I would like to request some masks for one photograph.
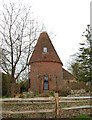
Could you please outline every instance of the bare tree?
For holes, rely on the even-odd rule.
[[[2,57],[2,62],[1,66],[4,71],[9,75],[11,76],[11,82],[12,86],[11,89],[11,93],[12,97],[14,94],[14,85],[19,76],[20,76],[22,72],[26,70],[28,64],[28,60],[31,53],[32,53],[33,47],[35,44],[35,39],[36,41],[37,34],[40,30],[39,29],[38,22],[36,22],[34,16],[32,16],[31,7],[28,8],[24,6],[22,8],[22,4],[18,4],[18,7],[16,3],[11,3],[8,5],[4,4],[3,7],[4,8],[2,14],[0,24],[0,33],[1,45],[2,53],[1,51]]]

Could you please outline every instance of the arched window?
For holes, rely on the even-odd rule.
[[[49,89],[48,82],[48,76],[46,76],[48,75],[44,76],[44,87],[43,85],[44,89],[44,90],[48,90]]]

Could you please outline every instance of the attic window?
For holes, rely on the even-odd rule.
[[[47,53],[48,52],[48,48],[46,47],[44,47],[43,50],[44,53]]]

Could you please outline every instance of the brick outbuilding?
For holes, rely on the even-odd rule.
[[[29,61],[30,67],[30,90],[34,92],[38,92],[41,93],[47,91],[53,91],[51,90],[57,91],[61,88],[63,81],[63,70],[62,72],[63,68],[62,67],[63,65],[53,45],[47,33],[46,32],[42,32],[39,37],[36,45],[32,55],[30,59],[30,63]]]

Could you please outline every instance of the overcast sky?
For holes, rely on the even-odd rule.
[[[83,41],[82,34],[85,29],[88,23],[89,25],[90,23],[90,1],[92,0],[23,0],[25,4],[32,6],[33,11],[36,17],[37,16],[39,20],[39,21],[43,23],[47,32],[50,33],[54,33],[52,34],[56,36],[52,39],[51,39],[54,46],[59,56],[65,67],[67,66],[67,62],[69,61],[70,55],[74,54],[77,52],[78,52],[79,47],[79,43]],[[10,0],[5,0],[4,0],[6,2]],[[20,1],[18,0],[14,0],[15,1]],[[10,1],[14,1],[12,0]]]

